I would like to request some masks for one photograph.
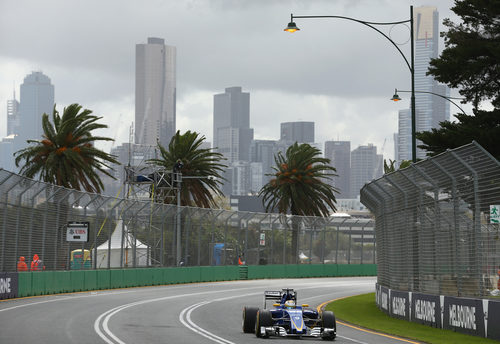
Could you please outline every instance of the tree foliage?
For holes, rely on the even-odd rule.
[[[428,155],[433,156],[453,148],[468,144],[474,140],[477,142],[498,160],[500,160],[500,109],[495,109],[491,111],[476,110],[474,115],[456,114],[457,122],[452,122],[448,121],[442,122],[440,128],[435,128],[430,131],[418,133],[415,136],[424,143],[418,147],[428,151]]]
[[[457,15],[461,17],[463,22],[459,24],[454,23],[449,19],[445,19],[443,23],[448,27],[448,31],[441,34],[445,40],[445,48],[439,58],[431,60],[428,74],[434,76],[437,80],[446,84],[453,88],[458,88],[461,95],[477,109],[480,102],[489,99],[496,108],[500,107],[500,0],[455,0],[455,6],[451,8]]]
[[[443,23],[448,27],[448,31],[441,34],[445,39],[445,48],[439,58],[431,60],[428,73],[438,80],[453,88],[459,88],[459,92],[465,98],[463,102],[473,102],[473,116],[460,113],[455,115],[456,122],[445,121],[440,123],[440,127],[427,132],[416,133],[416,137],[424,144],[418,146],[428,151],[427,155],[432,156],[453,148],[467,144],[474,140],[498,159],[500,159],[500,0],[455,0],[455,4],[452,10],[463,20],[459,25],[446,18]],[[494,108],[490,111],[479,109],[479,104],[484,101],[490,101]]]
[[[96,170],[114,179],[116,179],[107,171],[112,170],[107,163],[119,164],[112,155],[98,149],[93,145],[97,141],[113,141],[113,139],[105,137],[92,136],[92,131],[108,127],[107,125],[96,123],[103,117],[92,116],[92,111],[87,109],[81,110],[83,106],[76,104],[71,104],[63,110],[62,118],[54,105],[51,122],[48,115],[44,113],[42,117],[43,136],[41,140],[28,140],[29,146],[15,153],[15,162],[17,167],[24,161],[20,173],[29,178],[39,177],[43,181],[68,188],[90,192],[100,193],[105,188]]]
[[[261,189],[259,194],[263,197],[263,202],[266,212],[277,210],[281,213],[285,214],[289,212],[293,215],[312,216],[329,216],[330,212],[336,210],[335,202],[336,202],[335,194],[338,190],[326,182],[335,175],[336,169],[329,165],[330,159],[320,157],[321,153],[318,149],[307,144],[301,144],[295,143],[289,147],[284,156],[280,151],[275,158],[276,166],[272,168],[276,171],[273,178]]]
[[[182,174],[181,199],[181,204],[187,206],[194,206],[208,208],[217,206],[217,197],[221,195],[220,185],[223,179],[220,173],[224,171],[227,166],[219,162],[225,159],[223,155],[208,148],[200,148],[203,142],[206,138],[195,132],[188,131],[182,134],[178,130],[171,140],[167,149],[158,142],[158,147],[162,158],[148,160],[148,163],[161,167],[167,170],[173,171],[176,163],[181,162],[183,166],[179,169]],[[163,202],[170,203],[176,203],[170,198],[166,198]],[[172,182],[170,174],[167,178],[170,184]]]

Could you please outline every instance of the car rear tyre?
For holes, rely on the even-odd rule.
[[[333,312],[329,311],[324,311],[322,314],[322,328],[332,328],[336,330],[336,320]],[[321,338],[324,340],[329,340],[331,341],[335,339],[336,335],[332,334],[331,336],[323,337]]]
[[[244,307],[243,312],[242,328],[244,333],[254,333],[255,329],[255,327],[256,317],[259,310],[257,307]]]
[[[263,336],[262,335],[260,331],[261,326],[262,327],[268,327],[273,326],[273,324],[272,315],[270,311],[266,310],[259,310],[256,317],[255,324],[255,333],[257,337],[267,337],[267,335]]]

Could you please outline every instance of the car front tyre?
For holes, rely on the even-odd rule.
[[[256,324],[256,317],[259,310],[259,308],[255,307],[247,307],[245,306],[243,310],[242,328],[244,333],[254,333]]]

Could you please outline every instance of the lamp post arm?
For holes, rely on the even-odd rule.
[[[342,16],[295,16],[292,14],[291,16],[292,22],[294,18],[328,18],[343,19],[352,21],[357,22],[366,26],[367,26],[376,31],[387,39],[398,51],[405,61],[411,73],[413,73],[413,69],[410,64],[408,60],[401,50],[397,45],[390,37],[380,30],[373,25],[392,25],[410,23],[412,22],[412,19],[394,22],[372,22],[364,21],[348,17]]]
[[[442,98],[447,100],[454,105],[465,115],[467,115],[463,109],[451,99],[455,99],[460,100],[464,98],[460,98],[450,97],[444,96],[437,93],[425,91],[415,91],[415,93],[420,93],[431,94]],[[398,92],[411,93],[411,91],[399,90],[398,88],[396,91]]]

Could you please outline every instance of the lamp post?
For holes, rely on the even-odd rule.
[[[183,164],[181,160],[177,160],[177,161],[174,165],[173,171],[175,176],[175,180],[177,183],[177,201],[176,224],[176,265],[180,267],[181,261],[181,193],[182,175],[181,171],[183,167]]]
[[[463,109],[451,99],[462,100],[465,98],[460,98],[450,97],[444,96],[437,93],[425,91],[415,91],[415,93],[420,93],[429,94],[440,97],[447,100],[457,107],[463,114],[467,115]],[[403,99],[399,97],[398,92],[409,93],[412,91],[408,91],[395,89],[395,92],[393,96],[390,100],[392,100],[396,102],[401,100]]]
[[[412,147],[412,161],[416,163],[416,121],[415,117],[416,113],[415,106],[415,79],[414,56],[414,29],[413,6],[410,6],[410,18],[406,20],[394,22],[369,22],[343,16],[295,16],[291,13],[291,20],[287,27],[283,31],[294,32],[301,30],[295,24],[294,19],[301,18],[307,19],[316,18],[322,18],[343,19],[353,21],[367,26],[376,31],[387,39],[398,51],[405,61],[409,69],[411,76],[411,125]],[[410,23],[410,28],[411,52],[410,63],[401,50],[391,38],[376,27],[377,26],[403,24]]]

